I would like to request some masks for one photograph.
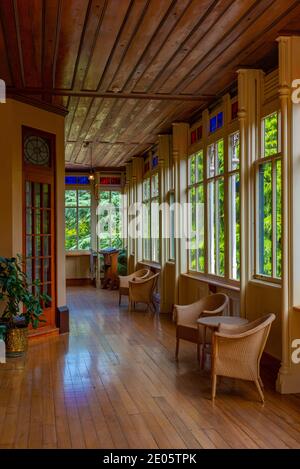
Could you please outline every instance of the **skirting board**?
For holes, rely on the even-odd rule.
[[[57,307],[56,318],[56,323],[60,334],[67,333],[69,332],[69,310],[68,306],[64,305],[66,306]]]
[[[72,286],[82,286],[95,285],[95,281],[89,278],[76,278],[72,279],[67,279],[66,281],[66,285],[67,287]]]

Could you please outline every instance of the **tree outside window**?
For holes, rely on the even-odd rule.
[[[282,254],[281,247],[282,219],[281,158],[279,142],[279,112],[267,116],[262,119],[262,156],[256,163],[256,173],[258,208],[257,212],[256,229],[257,251],[256,274],[263,277],[277,278],[281,278],[281,266]]]
[[[88,250],[91,248],[91,194],[89,190],[81,189],[67,189],[65,192],[65,247],[67,251]]]
[[[121,212],[122,208],[121,203],[121,195],[120,191],[102,190],[100,192],[98,214],[99,214],[98,227],[98,243],[99,249],[104,249],[108,247],[119,249],[122,247],[122,231]]]

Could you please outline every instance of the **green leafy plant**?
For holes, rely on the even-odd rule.
[[[0,300],[6,304],[1,319],[7,324],[8,328],[12,328],[17,327],[17,319],[24,320],[26,326],[32,325],[33,328],[37,328],[40,322],[46,322],[42,319],[43,309],[43,302],[48,302],[52,300],[48,295],[40,293],[40,282],[36,281],[29,284],[23,269],[23,264],[21,256],[10,258],[0,257]]]
[[[125,249],[123,249],[119,252],[118,259],[118,274],[121,275],[127,275],[127,253]]]

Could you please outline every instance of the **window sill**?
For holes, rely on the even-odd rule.
[[[210,277],[203,275],[195,273],[187,272],[189,273],[185,273],[181,274],[182,276],[196,280],[197,280],[204,283],[215,286],[228,289],[233,291],[240,292],[239,282],[233,283],[231,283]]]
[[[161,270],[161,265],[158,263],[151,261],[144,260],[142,261],[138,261],[138,264],[146,266],[159,270]]]
[[[269,281],[257,278],[252,278],[254,279],[249,280],[249,284],[250,284],[262,287],[267,287],[272,288],[281,289],[282,286],[281,283]]]
[[[300,312],[300,307],[298,304],[297,306],[293,306],[294,311]]]
[[[90,251],[66,251],[66,257],[71,257],[86,256],[90,256]]]

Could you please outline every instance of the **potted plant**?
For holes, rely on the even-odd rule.
[[[4,302],[4,310],[1,317],[1,322],[6,325],[6,350],[8,356],[17,356],[21,355],[26,351],[28,340],[28,328],[30,324],[33,328],[37,328],[40,322],[46,322],[42,319],[43,309],[43,302],[47,302],[51,300],[48,295],[40,294],[40,282],[36,281],[32,283],[29,283],[24,270],[21,256],[10,258],[0,257],[0,301]]]

